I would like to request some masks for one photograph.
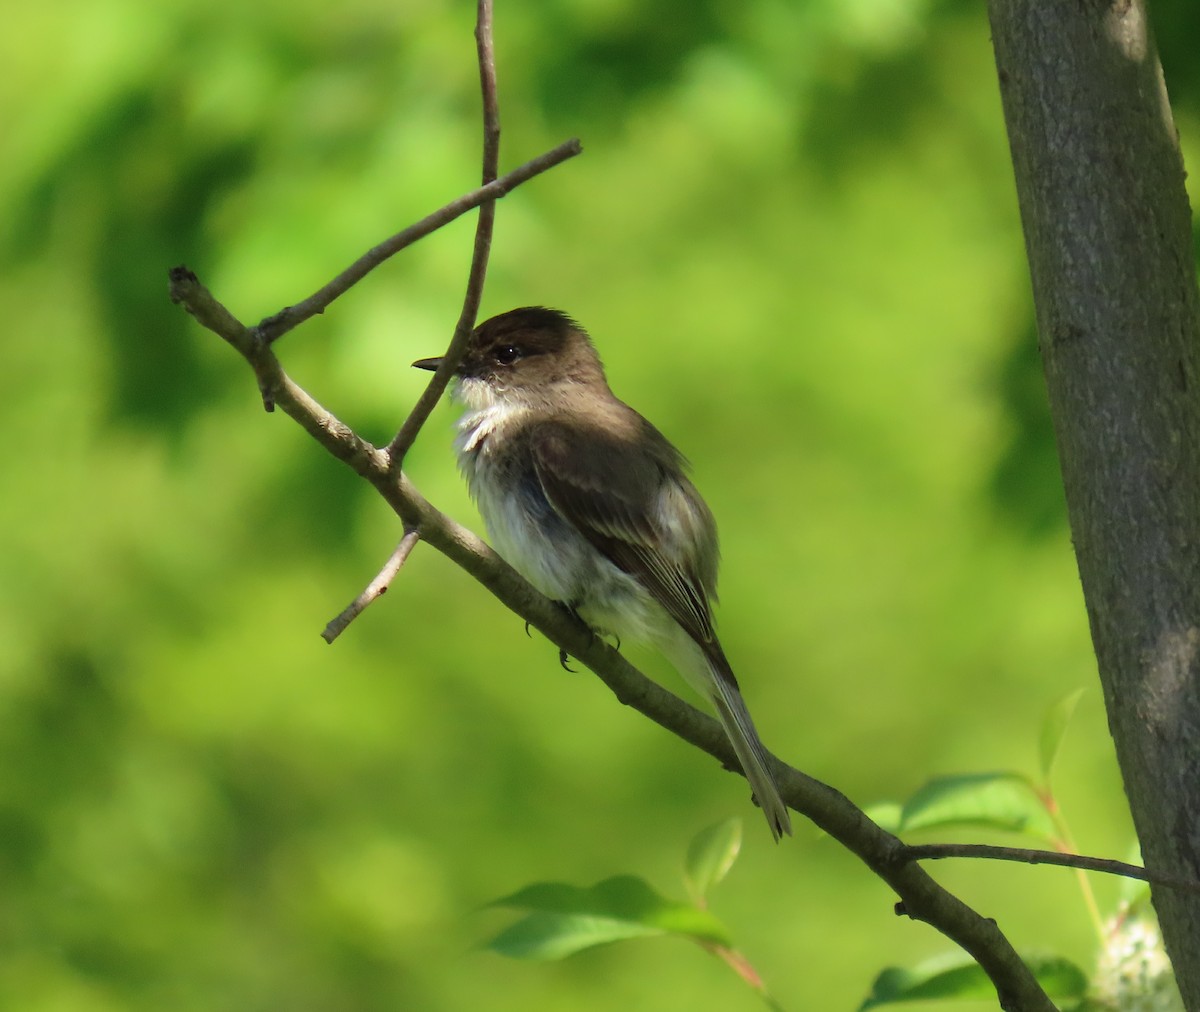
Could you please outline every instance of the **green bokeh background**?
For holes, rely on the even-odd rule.
[[[801,822],[795,840],[775,847],[737,779],[613,700],[593,677],[561,671],[553,649],[431,549],[420,547],[391,591],[330,648],[317,634],[376,571],[399,537],[399,524],[374,494],[280,414],[265,416],[245,365],[166,300],[166,268],[186,261],[243,320],[253,321],[310,293],[365,248],[476,184],[480,131],[470,3],[196,3],[102,0],[13,7],[0,40],[0,314],[3,318],[0,579],[0,1007],[39,1012],[158,1010],[756,1009],[762,1006],[724,966],[677,940],[623,944],[548,965],[508,962],[475,946],[507,921],[481,904],[539,878],[584,884],[629,871],[678,896],[681,851],[697,829],[736,812],[746,816],[747,844],[713,905],[787,1009],[854,1009],[882,965],[918,961],[947,947],[930,929],[894,917],[889,892],[849,856]],[[1133,838],[1096,683],[1038,368],[1022,242],[983,5],[953,0],[557,1],[499,5],[496,17],[505,169],[577,133],[586,153],[501,202],[483,315],[534,302],[567,309],[592,330],[615,388],[686,450],[723,531],[721,633],[768,745],[864,804],[905,796],[933,774],[1035,766],[1037,723],[1056,697],[1087,685],[1058,768],[1059,797],[1084,851],[1124,857]],[[474,226],[470,215],[402,254],[279,346],[291,374],[366,438],[386,441],[427,379],[407,364],[444,348],[459,310]],[[1059,870],[958,863],[934,871],[1026,949],[1056,950],[1090,967],[1095,941],[1071,874]],[[1154,10],[1185,149],[1197,163],[1200,15],[1189,0],[1163,0]],[[408,460],[413,480],[448,513],[478,527],[450,455],[452,408],[439,409]],[[631,648],[631,656],[678,689],[657,660]]]

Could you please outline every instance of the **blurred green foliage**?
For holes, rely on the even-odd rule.
[[[593,678],[563,673],[553,650],[431,550],[419,548],[393,590],[330,649],[317,634],[385,560],[400,531],[382,503],[281,415],[264,416],[247,369],[166,300],[166,268],[185,261],[248,322],[307,295],[369,245],[473,186],[478,176],[478,97],[469,3],[148,3],[105,0],[12,8],[0,39],[0,310],[4,317],[0,607],[0,1007],[27,1011],[754,1008],[732,974],[671,940],[591,951],[547,968],[509,962],[473,947],[501,922],[480,905],[531,880],[597,881],[628,867],[664,881],[697,828],[749,809],[745,785],[611,699]],[[498,6],[496,24],[506,167],[578,133],[586,154],[502,201],[484,315],[532,302],[565,308],[592,329],[615,387],[684,448],[723,528],[722,634],[769,746],[864,803],[905,795],[935,775],[1030,764],[1034,729],[1049,702],[1095,680],[1036,363],[1023,250],[983,9],[959,0],[710,0],[688,8],[617,0]],[[884,963],[912,964],[943,947],[927,930],[893,917],[886,889],[831,843],[803,830],[780,847],[752,832],[722,892],[722,915],[786,1008],[853,1009]],[[444,347],[459,309],[474,223],[468,217],[406,252],[279,346],[292,375],[369,439],[386,440],[425,381],[407,363]],[[1002,925],[1022,948],[1052,948],[1090,966],[1092,939],[1070,875],[1055,870],[957,865],[938,876]],[[1082,848],[1124,854],[1132,837],[1097,691],[1085,694],[1055,772]],[[1194,55],[1200,16],[1185,0],[1157,4],[1168,77],[1193,163],[1200,94]],[[452,466],[449,408],[441,409],[408,460],[414,480],[451,514],[478,524]],[[631,648],[632,657],[675,686],[664,666]]]

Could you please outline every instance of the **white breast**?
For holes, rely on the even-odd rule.
[[[548,504],[531,464],[521,464],[519,456],[496,449],[525,421],[528,408],[494,401],[482,404],[476,401],[459,421],[456,443],[459,464],[499,554],[546,596],[574,607],[593,628],[631,639],[655,638],[651,631],[661,623],[660,610],[641,586],[602,555]]]
[[[553,551],[547,541],[544,512],[549,508],[534,499],[536,475],[522,473],[512,454],[499,452],[499,445],[517,429],[528,412],[525,407],[490,399],[491,403],[467,411],[459,421],[456,448],[459,464],[497,551],[543,593],[557,600],[569,600],[575,592],[569,564],[561,558],[563,546],[556,544]]]

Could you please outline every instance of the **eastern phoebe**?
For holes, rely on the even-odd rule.
[[[714,517],[685,472],[685,458],[656,428],[612,394],[596,351],[584,329],[562,312],[530,306],[496,316],[477,327],[456,377],[453,397],[467,407],[458,424],[458,461],[499,553],[545,595],[566,605],[597,633],[652,642],[715,709],[775,838],[791,831],[789,814],[769,769],[765,752],[715,632],[710,603],[716,596],[718,545]],[[440,357],[414,362],[419,369],[437,369]]]

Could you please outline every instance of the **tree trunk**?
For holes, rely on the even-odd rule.
[[[1062,466],[1070,523],[1112,735],[1146,864],[1158,874],[1200,880],[1200,460],[1200,329],[1190,215],[1176,133],[1143,0],[988,0],[994,45],[1036,304],[1040,345]],[[1200,1009],[1200,896],[1156,887],[1154,902],[1187,1009]]]

